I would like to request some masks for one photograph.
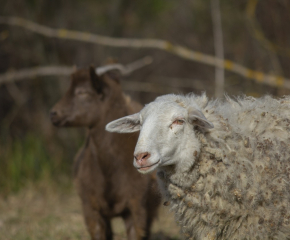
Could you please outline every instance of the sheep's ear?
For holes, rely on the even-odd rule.
[[[127,133],[135,132],[140,130],[141,126],[140,121],[140,114],[138,113],[131,115],[115,120],[111,122],[106,125],[106,130],[110,132]]]
[[[214,128],[214,125],[206,119],[206,118],[202,112],[196,109],[192,108],[191,107],[188,111],[189,121],[194,125],[196,125],[203,128],[209,129]]]

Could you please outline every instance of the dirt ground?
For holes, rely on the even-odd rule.
[[[80,206],[80,201],[73,187],[69,187],[66,189],[61,189],[51,184],[43,183],[39,184],[31,184],[18,193],[5,198],[0,198],[0,239],[3,240],[77,240],[90,239],[85,227]],[[173,215],[169,211],[168,207],[161,206],[159,212],[159,218],[154,224],[152,232],[152,239],[157,240],[180,239],[179,230],[174,221]],[[125,229],[122,220],[116,217],[113,221],[114,240],[121,240],[126,239]]]

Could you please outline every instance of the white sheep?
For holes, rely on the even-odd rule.
[[[135,150],[134,166],[142,173],[148,173],[158,169],[159,184],[165,198],[169,200],[186,239],[210,239],[214,240],[223,239],[239,240],[244,239],[290,239],[290,115],[290,97],[275,99],[269,96],[258,99],[250,97],[241,97],[234,100],[228,97],[223,101],[209,101],[205,94],[200,96],[194,95],[183,96],[171,94],[159,97],[153,102],[145,106],[139,113],[116,120],[107,125],[106,130],[114,132],[132,132],[140,130],[140,135]]]

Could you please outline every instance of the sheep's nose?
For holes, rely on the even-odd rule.
[[[144,165],[144,162],[146,162],[146,161],[151,155],[151,154],[147,152],[142,152],[144,153],[141,153],[134,155],[134,157],[137,163],[142,166],[142,162]]]

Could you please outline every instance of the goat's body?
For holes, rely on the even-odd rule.
[[[95,129],[89,130],[88,137],[88,143],[84,150],[82,158],[77,160],[78,168],[76,175],[76,182],[79,194],[82,200],[85,217],[89,232],[95,236],[97,232],[97,222],[101,222],[104,234],[110,230],[110,220],[114,217],[121,217],[125,220],[126,227],[132,230],[127,233],[130,239],[135,239],[141,236],[148,237],[149,229],[153,219],[156,215],[156,211],[159,201],[157,194],[156,183],[152,175],[148,176],[140,175],[134,168],[131,160],[133,151],[139,134],[121,135],[113,134],[100,130],[103,128],[99,126]],[[146,186],[144,189],[140,191],[140,186]],[[107,235],[99,239],[108,239]]]
[[[153,219],[156,215],[160,200],[155,176],[151,175],[145,176],[136,172],[132,164],[132,157],[136,143],[138,138],[138,134],[130,134],[122,136],[112,133],[105,132],[105,125],[114,119],[120,117],[139,111],[142,107],[140,104],[130,100],[131,99],[122,92],[119,82],[108,75],[104,75],[100,80],[94,73],[94,69],[90,74],[88,70],[80,70],[73,75],[73,80],[70,88],[64,97],[54,108],[52,112],[52,121],[58,126],[84,126],[88,128],[87,138],[84,145],[77,155],[74,162],[74,171],[75,181],[82,204],[84,216],[91,239],[96,240],[111,240],[113,236],[110,219],[118,216],[124,219],[127,235],[129,240],[135,240],[148,239],[150,232],[150,227]]]

